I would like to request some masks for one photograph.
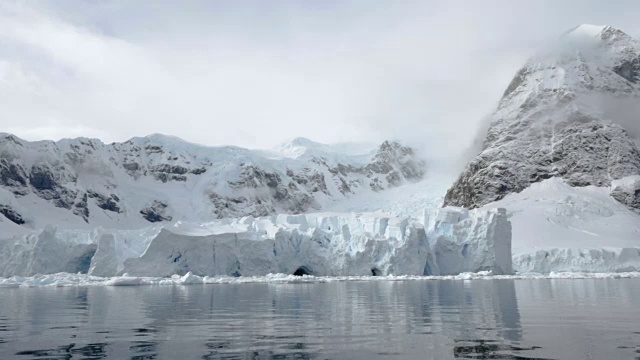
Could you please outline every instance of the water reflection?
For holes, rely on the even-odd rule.
[[[502,359],[535,360],[547,360],[546,358],[532,357],[525,355],[519,355],[520,353],[533,350],[539,349],[542,347],[534,346],[528,348],[499,343],[498,341],[492,340],[468,340],[470,341],[455,340],[456,344],[453,349],[454,357],[457,359]]]
[[[243,284],[239,285],[54,288],[4,289],[0,292],[0,358],[61,359],[109,358],[148,359],[155,358],[248,359],[369,359],[374,358],[469,359],[508,359],[593,358],[626,359],[637,355],[640,326],[640,280],[503,280],[457,281],[379,281],[284,284]]]
[[[23,356],[28,356],[34,358],[61,359],[59,360],[78,358],[78,356],[82,358],[101,359],[106,358],[106,353],[105,349],[107,345],[106,343],[89,344],[81,347],[76,347],[76,344],[72,343],[72,344],[60,346],[54,349],[33,350],[19,351],[14,355]]]
[[[130,358],[133,360],[154,359],[157,354],[158,348],[158,343],[153,341],[133,341],[131,346],[129,348],[134,355]]]

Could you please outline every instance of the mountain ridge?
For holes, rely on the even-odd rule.
[[[176,137],[156,134],[133,138],[124,142],[107,144],[97,139],[84,138],[29,142],[10,134],[2,134],[0,138],[0,213],[0,217],[19,225],[37,229],[49,223],[58,223],[79,227],[139,227],[149,223],[184,220],[205,221],[218,218],[242,216],[262,216],[285,212],[298,213],[321,209],[323,204],[368,191],[376,192],[408,182],[417,181],[424,177],[426,164],[412,149],[395,142],[383,142],[374,153],[364,159],[360,156],[343,156],[338,159],[319,156],[299,159],[276,156],[264,150],[253,150],[231,146],[209,147],[190,143]]]

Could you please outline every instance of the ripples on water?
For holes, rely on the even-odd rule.
[[[593,279],[571,280],[543,279],[539,280],[409,281],[377,281],[277,284],[240,284],[173,286],[35,288],[0,289],[0,359],[376,359],[640,359],[640,279]]]

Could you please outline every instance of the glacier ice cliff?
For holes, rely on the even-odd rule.
[[[26,235],[0,241],[0,276],[28,276],[60,272],[83,273],[105,277],[126,274],[133,276],[165,276],[191,274],[203,276],[254,276],[272,273],[326,275],[452,275],[464,272],[491,271],[495,274],[512,274],[511,255],[511,227],[504,209],[471,212],[461,209],[447,208],[426,210],[422,220],[387,216],[381,213],[342,214],[322,213],[224,219],[201,225],[177,223],[173,226],[113,231],[97,229],[91,231],[46,229]]]

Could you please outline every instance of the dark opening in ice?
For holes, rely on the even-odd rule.
[[[312,275],[312,271],[308,268],[306,266],[302,266],[298,268],[293,274],[295,276]]]

